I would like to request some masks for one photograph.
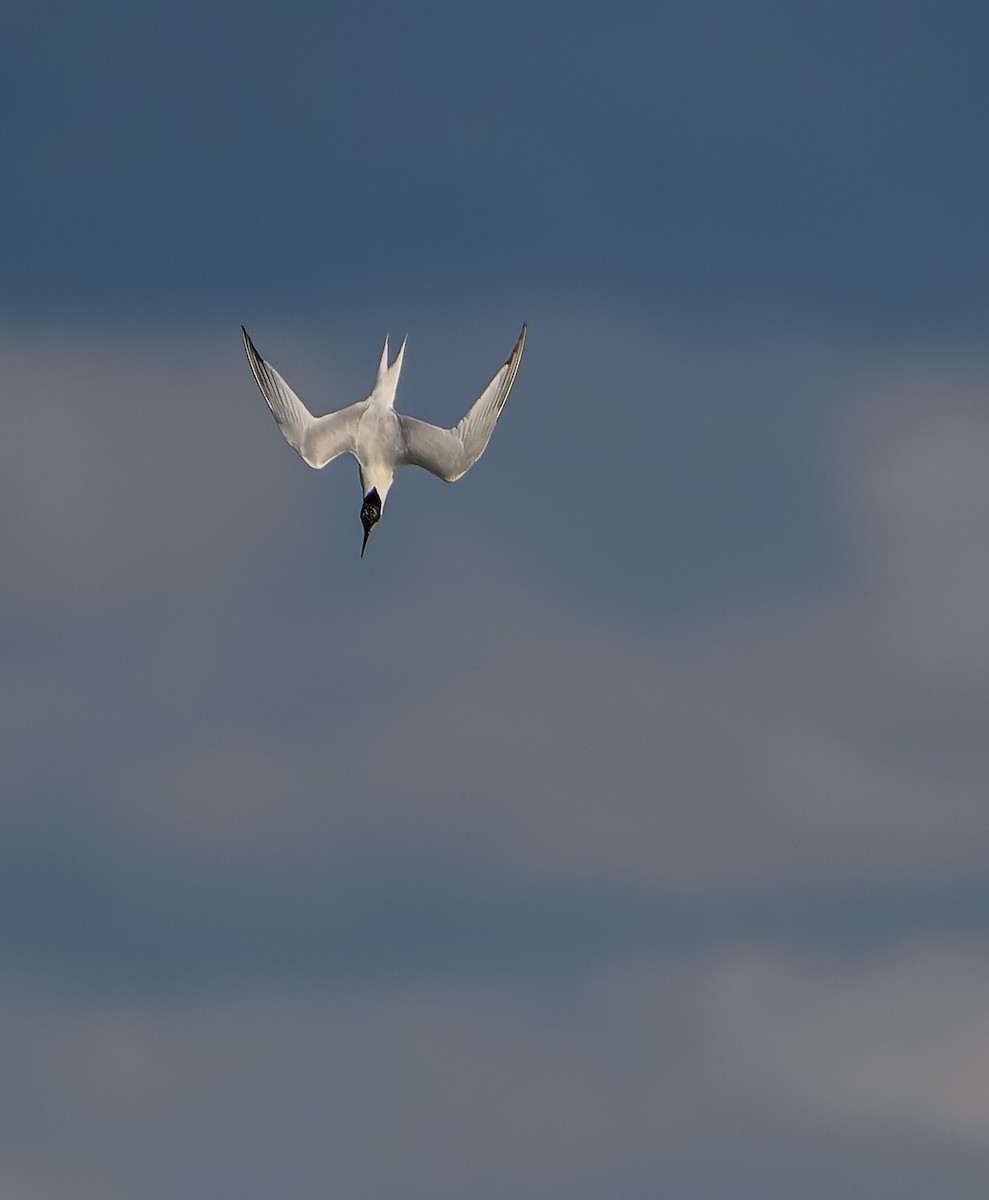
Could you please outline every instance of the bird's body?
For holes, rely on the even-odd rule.
[[[398,416],[393,408],[381,403],[369,401],[357,422],[354,455],[359,463],[363,493],[367,494],[373,487],[377,491],[383,502],[391,485],[402,451],[402,435]]]
[[[318,418],[313,415],[275,369],[260,356],[243,328],[245,351],[259,387],[284,437],[310,466],[319,469],[343,453],[350,453],[358,460],[364,501],[360,515],[365,529],[362,557],[370,530],[379,518],[396,471],[400,466],[417,465],[449,482],[459,479],[483,453],[514,381],[527,333],[525,324],[511,355],[472,407],[455,427],[446,429],[402,415],[393,408],[405,350],[404,342],[395,361],[388,364],[388,338],[385,342],[373,390],[366,399]]]

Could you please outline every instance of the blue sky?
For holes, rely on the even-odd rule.
[[[547,288],[608,296],[656,312],[738,320],[756,312],[853,328],[910,328],[931,323],[971,330],[984,283],[986,166],[973,131],[986,99],[978,5],[706,4],[633,6],[575,14],[557,5],[502,5],[468,11],[457,5],[285,5],[274,18],[266,7],[178,4],[139,14],[126,6],[23,6],[8,30],[3,88],[9,153],[17,164],[4,190],[9,222],[20,231],[8,249],[2,297],[5,310],[131,311],[137,303],[165,312],[245,306],[262,290],[273,308],[309,312],[387,295],[417,305],[428,287],[449,298],[497,289],[522,301]]]
[[[52,1],[7,15],[0,78],[4,232],[0,317],[5,435],[1,449],[5,753],[0,804],[0,1190],[14,1199],[172,1197],[576,1197],[981,1196],[989,1168],[987,785],[989,446],[983,16],[975,4],[696,4],[578,12],[570,6],[351,5],[74,7]],[[423,473],[402,472],[362,562],[357,472],[348,459],[311,473],[278,436],[242,357],[240,323],[316,412],[367,393],[385,332],[409,338],[398,407],[443,424],[457,420],[507,355],[524,319],[530,336],[515,388],[484,460],[452,489]]]

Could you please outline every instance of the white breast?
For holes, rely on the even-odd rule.
[[[392,408],[370,402],[362,415],[357,428],[355,454],[360,465],[362,484],[365,494],[374,486],[383,502],[392,482],[399,457],[402,435],[397,415]]]

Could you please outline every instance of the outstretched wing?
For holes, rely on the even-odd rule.
[[[259,355],[243,325],[242,327],[245,349],[258,386],[279,428],[288,442],[311,467],[320,469],[340,454],[354,451],[357,424],[365,403],[361,402],[317,418],[308,409],[276,370]]]
[[[525,343],[527,327],[523,325],[519,338],[509,358],[465,416],[453,429],[445,429],[398,413],[403,438],[400,465],[418,465],[450,483],[459,479],[483,453],[513,384]]]

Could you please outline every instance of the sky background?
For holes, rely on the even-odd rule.
[[[989,391],[985,13],[979,3],[535,4],[99,4],[38,0],[9,6],[0,53],[3,255],[0,283],[3,734],[0,822],[0,1192],[11,1200],[498,1198],[762,1200],[768,1196],[983,1200],[989,1172],[989,556]],[[514,390],[484,460],[452,489],[420,471],[400,474],[362,562],[356,464],[310,472],[279,437],[246,365],[239,324],[317,413],[368,394],[384,334],[409,337],[398,407],[452,425],[505,359],[524,319],[530,336]]]

